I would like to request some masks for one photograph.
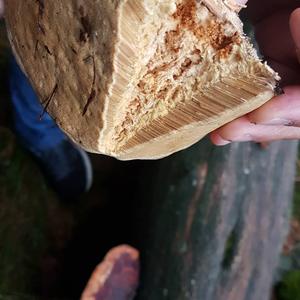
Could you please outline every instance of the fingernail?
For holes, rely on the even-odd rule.
[[[215,134],[214,132],[212,139],[214,144],[218,145],[219,146],[223,146],[227,145],[231,143],[231,141],[224,139],[218,134]]]
[[[260,125],[280,125],[289,126],[293,125],[294,122],[293,121],[282,118],[274,118],[274,119],[266,121],[267,122],[260,123]]]
[[[224,146],[230,144],[231,142],[227,140],[221,139],[220,139],[218,143],[219,146]]]

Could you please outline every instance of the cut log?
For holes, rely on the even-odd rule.
[[[186,151],[175,155],[163,161],[153,177],[155,182],[155,188],[143,205],[147,204],[145,217],[148,221],[147,230],[143,236],[145,240],[142,250],[142,269],[141,286],[138,299],[143,300],[200,300],[264,300],[269,299],[274,273],[288,228],[290,203],[293,192],[295,163],[298,143],[275,143],[264,150],[260,146],[251,144],[235,144],[222,150],[203,142]]]
[[[212,0],[98,0],[32,1],[6,0],[6,16],[10,40],[17,58],[33,84],[45,108],[54,117],[61,128],[76,142],[89,151],[111,155],[125,160],[138,158],[151,159],[163,157],[192,145],[208,133],[230,121],[259,107],[273,96],[278,75],[258,59],[255,51],[243,34],[241,22],[237,14],[238,7],[232,1]]]

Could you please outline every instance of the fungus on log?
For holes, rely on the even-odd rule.
[[[192,145],[208,133],[230,121],[255,109],[273,97],[278,75],[260,60],[242,30],[242,24],[237,13],[240,8],[228,1],[218,0],[73,0],[38,0],[6,0],[6,18],[10,40],[19,62],[31,81],[45,108],[55,119],[60,127],[76,142],[89,151],[114,156],[120,159],[151,159],[163,157]]]

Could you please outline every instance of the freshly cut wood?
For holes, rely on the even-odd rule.
[[[70,138],[88,151],[110,155],[122,159],[151,159],[163,157],[192,145],[211,131],[240,116],[257,108],[273,96],[278,75],[259,59],[254,49],[242,32],[242,24],[237,14],[239,8],[231,1],[211,0],[54,0],[6,0],[6,17],[11,44],[20,63],[40,97],[44,106]]]

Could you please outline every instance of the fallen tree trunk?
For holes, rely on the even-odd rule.
[[[265,149],[253,144],[234,144],[225,148],[217,148],[204,141],[192,148],[175,155],[161,162],[159,168],[155,170],[155,187],[147,202],[148,208],[148,229],[142,251],[142,277],[138,299],[149,300],[169,299],[240,300],[265,300],[269,297],[274,272],[288,227],[289,211],[293,192],[295,163],[298,143],[275,143]]]

